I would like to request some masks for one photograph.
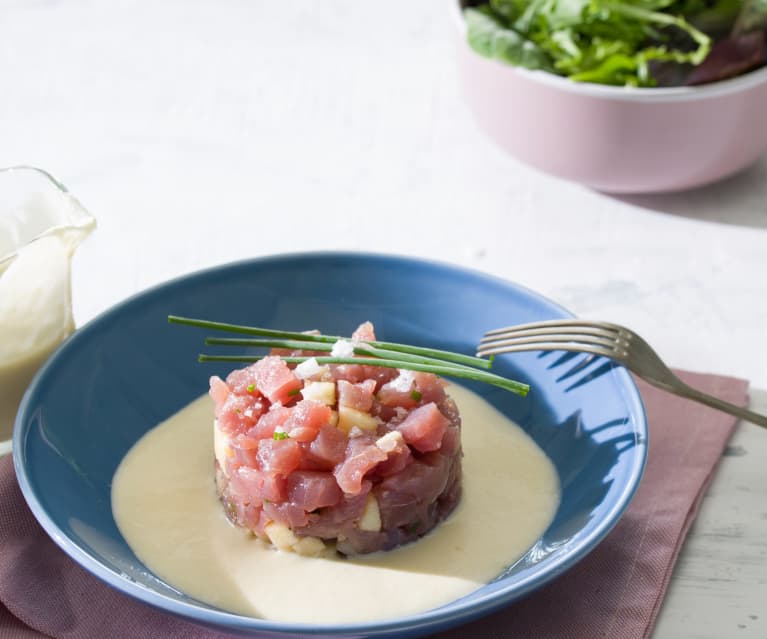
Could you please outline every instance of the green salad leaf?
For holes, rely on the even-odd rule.
[[[469,43],[478,52],[488,57],[498,59],[516,66],[520,66],[531,69],[555,71],[548,56],[531,41],[525,38],[517,32],[502,25],[493,15],[470,9],[466,13]]]
[[[465,10],[469,45],[482,55],[527,68],[554,72],[578,81],[617,85],[656,86],[650,70],[651,62],[670,62],[686,65],[699,65],[710,51],[713,40],[687,18],[712,10],[712,2],[708,0],[491,0]],[[723,0],[721,11],[728,11],[729,3],[733,0]],[[752,0],[757,3],[767,3],[767,0]]]

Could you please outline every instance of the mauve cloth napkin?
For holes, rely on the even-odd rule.
[[[617,526],[591,554],[558,580],[516,604],[463,627],[435,635],[434,639],[457,639],[468,636],[480,639],[593,639],[601,637],[644,638],[650,634],[682,542],[696,514],[703,495],[736,422],[734,418],[662,392],[639,381],[650,425],[650,445],[646,471],[636,496]],[[0,459],[0,639],[27,639],[47,637],[58,639],[219,639],[227,636],[155,610],[114,591],[74,563],[49,539],[28,510],[17,485],[10,457]],[[737,379],[681,372],[684,381],[738,405],[747,405],[747,382]]]

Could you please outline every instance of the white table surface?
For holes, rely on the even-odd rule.
[[[767,341],[767,160],[718,185],[680,194],[616,198],[533,172],[501,152],[477,129],[458,92],[446,0],[367,2],[344,0],[217,1],[115,2],[7,0],[0,2],[0,166],[27,163],[46,168],[65,183],[98,218],[100,227],[77,254],[72,275],[76,318],[80,324],[125,297],[155,283],[192,270],[244,257],[312,249],[373,250],[447,260],[517,281],[547,295],[582,316],[616,321],[634,327],[674,366],[747,378],[757,390],[753,398],[767,411]],[[767,431],[741,424],[679,562],[654,638],[766,637],[767,626]]]

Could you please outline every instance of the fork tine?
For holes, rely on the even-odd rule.
[[[481,346],[476,353],[477,357],[482,357],[497,354],[527,351],[534,351],[543,350],[581,352],[617,359],[621,353],[611,348],[592,343],[568,341],[563,342],[534,340],[520,343],[513,343],[509,345]]]
[[[625,356],[626,335],[622,327],[607,323],[573,319],[550,320],[519,325],[488,331],[478,345],[478,356],[530,350],[559,350],[575,352],[584,352],[616,359]]]
[[[599,327],[575,326],[560,327],[533,325],[525,325],[520,327],[513,327],[504,331],[493,331],[486,334],[480,341],[480,345],[488,345],[503,340],[526,337],[545,336],[573,335],[575,339],[584,339],[588,337],[607,340],[612,343],[621,339],[621,333]]]
[[[490,347],[492,348],[510,346],[521,344],[539,344],[543,342],[555,343],[573,343],[600,346],[610,349],[614,349],[621,345],[616,339],[595,335],[586,335],[575,333],[560,333],[554,334],[543,334],[499,336],[490,341],[484,342],[480,342],[480,348]]]
[[[576,328],[595,329],[600,329],[619,333],[626,330],[618,325],[601,321],[581,320],[573,318],[567,319],[547,320],[515,325],[494,329],[486,332],[484,337],[488,337],[512,331],[525,330],[542,328],[563,328],[572,329]]]

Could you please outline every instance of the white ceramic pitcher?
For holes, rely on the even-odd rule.
[[[95,227],[95,219],[61,184],[45,171],[31,167],[0,168],[0,448],[7,448],[19,402],[32,377],[49,356],[74,330],[71,304],[70,261],[77,247]]]

